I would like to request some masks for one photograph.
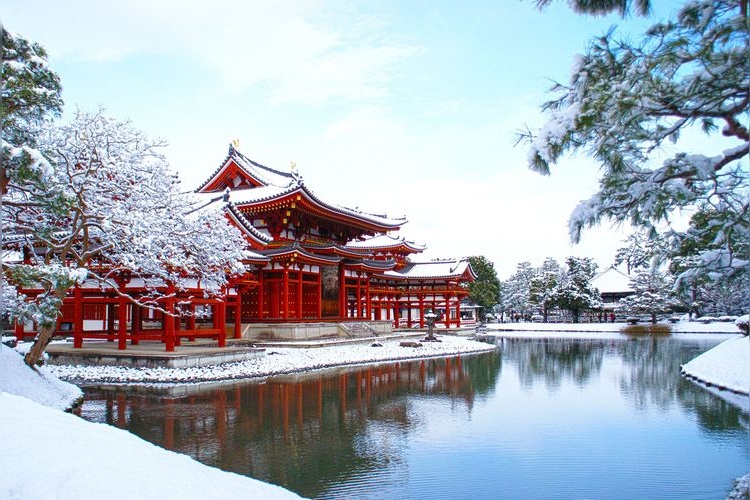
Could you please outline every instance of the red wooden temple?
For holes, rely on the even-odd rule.
[[[392,328],[425,328],[424,314],[428,309],[439,313],[439,327],[461,327],[460,303],[469,295],[466,284],[476,278],[467,258],[413,263],[410,257],[423,251],[426,247],[389,234],[399,230],[406,220],[343,207],[320,199],[309,189],[296,171],[285,172],[264,166],[248,158],[231,145],[228,154],[222,163],[196,191],[208,203],[225,203],[226,215],[245,235],[250,254],[245,275],[233,281],[221,297],[203,299],[197,282],[194,289],[169,291],[175,294],[157,304],[168,313],[139,306],[126,299],[128,295],[136,298],[146,291],[141,281],[122,276],[120,294],[106,294],[94,286],[81,286],[66,298],[58,325],[61,334],[73,334],[75,346],[80,347],[84,339],[117,340],[119,349],[125,349],[128,341],[135,344],[143,340],[161,340],[171,350],[183,340],[204,337],[215,338],[222,347],[227,337],[248,338],[304,339],[334,335],[390,332]],[[18,325],[15,332],[18,338],[34,334],[34,325]],[[21,290],[32,297],[34,290]]]

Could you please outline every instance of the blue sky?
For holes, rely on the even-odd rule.
[[[4,28],[42,44],[49,52],[51,65],[61,77],[67,112],[104,106],[110,116],[129,120],[152,136],[168,141],[165,153],[187,189],[196,187],[221,163],[231,140],[239,139],[241,152],[267,166],[286,170],[293,160],[310,188],[325,200],[376,213],[408,216],[400,234],[429,247],[422,258],[483,255],[493,261],[501,279],[507,279],[520,261],[528,260],[536,267],[549,255],[562,263],[568,255],[593,257],[603,267],[609,265],[625,234],[608,226],[586,232],[580,245],[568,243],[566,220],[577,203],[596,192],[596,165],[582,156],[566,159],[546,178],[527,170],[525,148],[515,145],[515,133],[525,125],[538,126],[543,120],[538,109],[552,80],[567,81],[574,55],[584,51],[587,41],[617,23],[622,32],[636,34],[677,7],[679,2],[661,2],[652,19],[576,16],[561,1],[540,13],[531,0],[459,1],[203,1],[65,1],[1,0]]]

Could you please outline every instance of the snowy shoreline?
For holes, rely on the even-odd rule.
[[[440,342],[422,342],[420,347],[403,347],[398,339],[382,341],[377,347],[368,344],[307,348],[269,348],[264,356],[244,361],[205,367],[175,368],[133,368],[118,366],[47,365],[47,369],[55,376],[63,380],[81,385],[96,383],[119,384],[168,385],[249,379],[260,379],[274,376],[340,367],[377,363],[405,361],[462,355],[478,354],[495,350],[496,346],[462,337],[440,336]]]

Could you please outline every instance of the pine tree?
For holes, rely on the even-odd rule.
[[[747,193],[750,185],[747,162],[750,140],[746,123],[750,105],[748,3],[742,0],[701,0],[686,3],[673,20],[659,23],[651,27],[637,44],[617,39],[613,30],[593,40],[586,53],[576,61],[569,84],[556,84],[551,91],[557,96],[542,106],[550,114],[549,121],[538,131],[525,134],[530,143],[529,166],[543,175],[569,151],[584,150],[601,164],[599,192],[578,206],[569,220],[570,238],[577,243],[583,230],[608,219],[651,230],[669,225],[675,213],[709,206],[723,215],[711,229],[716,235],[709,248],[703,248],[678,278],[682,281],[690,281],[706,275],[731,275],[750,266],[750,257],[735,247],[733,242],[750,239],[750,211]],[[682,133],[697,129],[713,136],[720,133],[727,145],[719,154],[697,154],[686,149],[692,145],[678,142]],[[706,231],[694,226],[691,231],[670,230],[671,248],[662,257],[670,258],[683,241],[702,238]],[[663,146],[671,142],[683,149],[656,166],[653,152],[666,152]]]
[[[524,315],[531,309],[530,298],[530,293],[531,281],[536,273],[529,262],[522,262],[517,265],[516,272],[501,285],[501,294],[503,310],[510,317],[515,314]]]
[[[60,115],[62,108],[61,87],[58,75],[49,67],[46,52],[39,44],[31,42],[2,28],[2,98],[1,102],[2,118],[2,148],[0,164],[0,212],[2,217],[0,235],[4,243],[8,236],[17,232],[17,212],[33,204],[51,211],[58,208],[65,195],[56,192],[51,198],[32,199],[30,194],[45,186],[51,171],[51,166],[38,149],[37,137],[42,127],[52,119]],[[19,298],[15,287],[6,281],[7,269],[3,261],[0,276],[0,311],[5,321],[7,312],[18,303]]]
[[[574,324],[580,322],[580,315],[583,311],[600,308],[602,304],[598,290],[591,285],[591,281],[596,276],[597,264],[590,258],[568,257],[566,261],[567,269],[555,290],[555,304],[561,308],[569,310],[572,314]]]
[[[619,300],[622,307],[632,315],[645,314],[650,315],[652,324],[656,324],[658,314],[670,313],[679,303],[672,289],[673,281],[668,274],[651,269],[639,271],[631,280],[631,284],[634,294]]]
[[[626,15],[632,11],[639,15],[645,16],[650,12],[651,4],[650,0],[569,0],[568,3],[572,9],[576,12],[584,14],[603,15],[613,12],[615,12],[622,16]],[[552,3],[552,0],[536,0],[536,3],[539,8],[543,8]]]
[[[541,309],[544,323],[548,322],[549,313],[552,308],[556,306],[557,300],[557,289],[563,277],[563,273],[557,261],[550,257],[546,258],[541,267],[531,281],[529,299],[532,304]]]

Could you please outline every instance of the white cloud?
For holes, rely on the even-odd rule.
[[[274,1],[237,2],[230,0],[187,0],[177,3],[148,0],[97,2],[82,0],[68,2],[12,1],[9,7],[15,25],[7,27],[42,43],[54,58],[100,62],[110,62],[143,55],[169,56],[195,62],[196,72],[216,76],[226,90],[235,93],[251,85],[264,84],[270,86],[269,99],[276,103],[314,103],[339,98],[355,101],[374,99],[385,94],[394,75],[393,66],[419,51],[416,46],[398,45],[378,36],[379,23],[367,18],[347,15],[343,10],[330,13],[334,7],[315,1],[278,2]]]

